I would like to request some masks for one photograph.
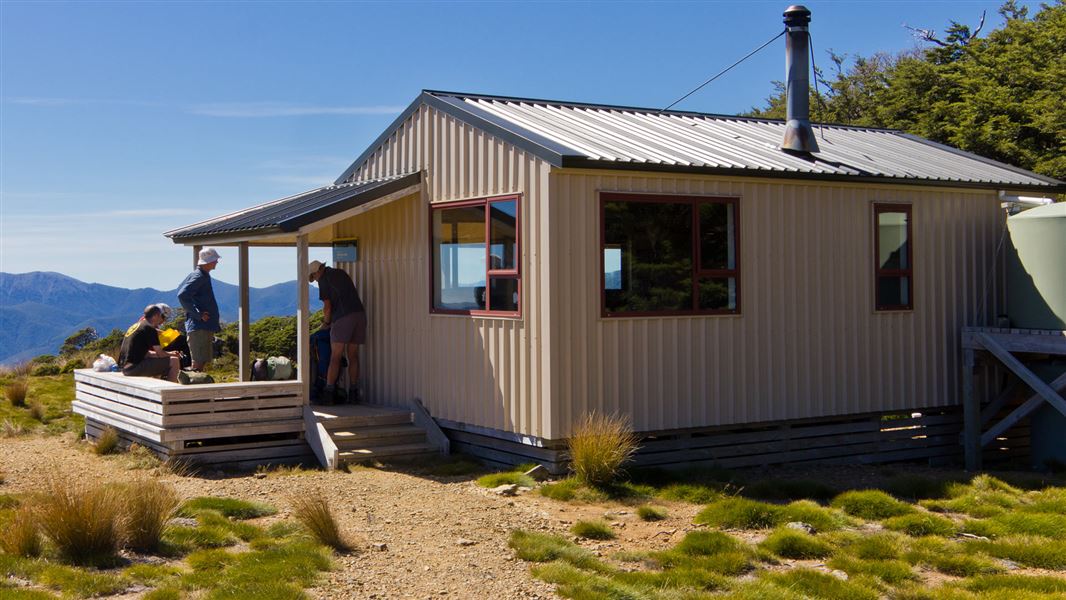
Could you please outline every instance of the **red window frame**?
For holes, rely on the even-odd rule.
[[[873,254],[874,270],[873,287],[875,311],[894,311],[913,310],[915,286],[913,271],[913,248],[914,244],[913,231],[912,204],[873,203]],[[904,213],[906,217],[907,229],[906,227],[907,242],[906,269],[882,269],[880,263],[880,235],[879,216],[883,213]],[[879,304],[879,281],[881,277],[906,277],[908,281],[908,304]]]
[[[431,204],[429,208],[429,305],[431,314],[443,314],[518,318],[522,317],[523,295],[521,271],[522,253],[521,215],[522,197],[521,193],[467,200]],[[468,310],[437,308],[434,301],[435,284],[439,274],[434,266],[433,254],[435,250],[434,243],[434,211],[467,207],[472,206],[485,206],[485,309]],[[515,269],[491,269],[491,203],[514,201],[516,208],[515,222],[516,244]],[[500,311],[491,309],[491,282],[493,278],[516,280],[518,299],[518,311]]]
[[[741,315],[741,238],[739,198],[731,197],[675,195],[662,195],[634,193],[602,192],[600,196],[600,207],[599,279],[601,306],[601,316],[605,318],[701,315]],[[688,204],[692,206],[692,269],[692,310],[610,312],[607,308],[604,251],[607,247],[606,236],[606,203],[618,201],[656,203]],[[703,269],[702,249],[699,226],[700,218],[699,206],[703,204],[729,204],[733,206],[734,252],[734,269]],[[706,277],[735,278],[735,309],[699,309],[699,280]]]

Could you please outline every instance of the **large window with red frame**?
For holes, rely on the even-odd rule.
[[[432,208],[432,310],[439,313],[470,314],[486,313],[518,315],[520,310],[519,199],[516,195],[439,205]]]
[[[875,308],[880,311],[889,310],[910,310],[913,306],[913,280],[911,212],[911,205],[891,204],[874,204],[875,268]]]
[[[603,193],[601,197],[602,312],[604,316],[630,316],[684,314],[735,314],[739,312],[740,283],[738,249],[738,204],[735,198],[668,196]]]

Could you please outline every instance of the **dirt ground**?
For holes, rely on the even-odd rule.
[[[281,509],[276,518],[286,518],[287,497],[317,487],[331,499],[342,527],[356,543],[357,551],[337,557],[335,570],[324,575],[320,585],[307,591],[312,597],[327,599],[475,598],[514,599],[557,598],[552,585],[532,579],[527,564],[515,558],[506,543],[512,528],[564,534],[577,519],[605,518],[614,524],[619,538],[608,542],[582,542],[583,546],[604,554],[627,548],[665,548],[679,541],[689,529],[698,506],[657,503],[668,507],[669,519],[649,524],[638,519],[633,508],[616,505],[575,505],[558,502],[528,492],[512,497],[499,496],[475,484],[472,477],[432,477],[399,470],[357,468],[349,472],[310,471],[259,478],[249,473],[237,476],[212,473],[183,477],[167,474],[159,477],[175,486],[184,497],[207,495],[232,497],[269,503]],[[7,480],[0,485],[0,493],[17,493],[40,489],[51,474],[101,481],[123,481],[146,471],[131,470],[125,455],[100,457],[90,453],[88,445],[69,434],[62,436],[31,436],[0,439],[0,470]]]

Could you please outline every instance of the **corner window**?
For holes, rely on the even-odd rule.
[[[518,316],[520,309],[520,263],[518,196],[508,196],[440,205],[431,207],[432,239],[432,312],[462,314],[488,313]]]
[[[911,213],[911,205],[874,204],[875,293],[875,310],[909,310],[913,308],[913,271]]]
[[[634,316],[696,314],[735,314],[739,312],[738,205],[735,198],[718,198],[606,193],[601,196],[602,312],[604,316]]]

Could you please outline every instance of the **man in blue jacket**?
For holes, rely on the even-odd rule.
[[[208,248],[200,251],[196,269],[186,277],[178,289],[178,299],[186,314],[186,329],[191,358],[191,366],[193,370],[202,371],[213,357],[213,344],[214,334],[220,331],[219,311],[213,291],[210,273],[216,266],[220,257],[216,250]]]

